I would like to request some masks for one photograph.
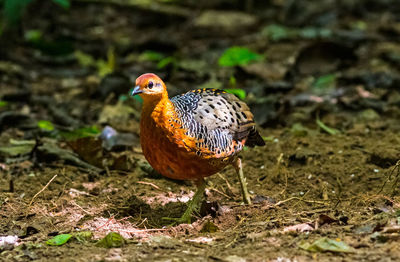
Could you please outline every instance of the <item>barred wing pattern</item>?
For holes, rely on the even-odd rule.
[[[198,156],[228,157],[240,152],[245,144],[249,146],[261,145],[265,144],[261,137],[256,130],[253,116],[248,107],[244,102],[240,101],[237,97],[222,90],[214,89],[198,89],[173,97],[171,100],[174,105],[177,116],[181,121],[182,128],[186,130],[186,135],[195,138],[196,142],[196,148],[192,148]]]

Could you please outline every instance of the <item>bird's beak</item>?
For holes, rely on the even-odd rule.
[[[143,90],[140,90],[140,86],[135,86],[131,91],[130,95],[133,96],[143,93]]]

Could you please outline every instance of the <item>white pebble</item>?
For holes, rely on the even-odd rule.
[[[19,240],[18,236],[14,236],[8,235],[10,236],[0,236],[0,250],[11,250],[13,247],[18,245]]]

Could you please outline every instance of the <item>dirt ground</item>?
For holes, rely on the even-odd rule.
[[[76,0],[67,12],[53,4],[37,1],[30,5],[16,30],[10,30],[8,39],[3,38],[0,53],[0,237],[19,236],[13,248],[0,249],[0,261],[273,261],[277,262],[326,261],[400,261],[400,120],[400,24],[396,17],[400,12],[388,1],[372,4],[368,1],[345,1],[337,5],[325,0],[317,4],[312,1],[245,1],[248,5],[234,1],[217,1],[207,4],[155,1],[153,5],[141,4],[147,1],[114,1]],[[140,101],[126,97],[133,80],[144,72],[155,72],[166,80],[171,96],[198,87],[238,88],[246,91],[245,100],[253,111],[261,134],[266,142],[266,147],[246,148],[242,153],[244,170],[253,204],[243,206],[238,179],[233,168],[229,167],[207,179],[206,199],[192,224],[171,225],[164,217],[180,217],[197,187],[191,182],[169,180],[154,172],[142,155],[139,140]],[[225,67],[217,64],[218,57],[230,46],[245,46],[261,55],[262,61]],[[97,135],[108,125],[130,139],[109,149]],[[92,235],[88,241],[79,241],[74,237],[64,245],[50,246],[45,242],[54,236],[89,231]],[[126,241],[122,246],[111,248],[98,247],[95,243],[111,232],[118,232]],[[305,246],[321,239],[330,243],[317,250]],[[231,18],[229,23],[217,19],[210,22],[202,16]],[[336,251],[332,242],[340,246]]]
[[[313,259],[328,261],[395,261],[399,258],[397,219],[400,198],[392,194],[398,191],[397,177],[398,167],[389,179],[400,145],[399,136],[392,129],[374,130],[362,125],[336,137],[323,134],[301,137],[294,136],[286,130],[262,130],[263,134],[274,136],[265,148],[244,151],[244,167],[254,202],[251,206],[241,205],[238,184],[233,168],[228,168],[208,180],[207,200],[218,202],[218,215],[202,217],[191,225],[184,224],[172,227],[164,227],[162,217],[178,217],[184,209],[184,197],[193,194],[194,185],[150,176],[139,169],[123,174],[116,172],[91,178],[89,174],[71,166],[47,167],[32,169],[29,174],[24,174],[14,180],[14,193],[1,193],[1,234],[27,235],[22,239],[23,245],[12,251],[4,251],[1,255],[4,260],[14,260],[39,259],[44,261],[67,260],[72,257],[77,261],[236,261],[306,261]],[[99,248],[90,243],[84,245],[72,242],[60,247],[48,247],[44,243],[51,235],[89,229],[97,239],[112,231],[118,232],[129,240],[124,247],[112,249]],[[353,253],[310,253],[297,247],[302,240],[311,241],[323,236],[344,241],[356,249]],[[219,230],[213,233],[202,233],[205,224],[211,221]],[[54,175],[58,175],[43,192],[33,199],[35,195]],[[0,189],[4,192],[8,189],[8,181],[2,176]],[[373,238],[373,232],[382,232],[381,238]],[[295,225],[300,225],[301,233],[290,227]],[[383,152],[397,153],[392,155]]]

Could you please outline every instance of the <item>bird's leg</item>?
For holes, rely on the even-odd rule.
[[[245,204],[251,204],[251,202],[249,194],[247,188],[246,178],[244,177],[241,159],[238,156],[236,159],[232,164],[236,170],[237,173],[239,178],[243,200]]]
[[[193,213],[199,210],[201,201],[205,190],[206,184],[204,179],[203,178],[197,181],[196,182],[197,186],[197,190],[191,201],[188,202],[188,206],[181,218],[180,217],[181,221],[184,221],[188,223],[191,223],[191,217]]]
[[[195,194],[192,199],[188,202],[187,207],[187,208],[184,213],[180,218],[172,218],[164,217],[163,219],[167,220],[171,220],[175,222],[174,224],[185,223],[191,224],[191,218],[193,213],[199,210],[200,206],[200,202],[201,202],[206,185],[205,181],[202,177],[202,179],[196,181],[197,189],[196,193]]]

